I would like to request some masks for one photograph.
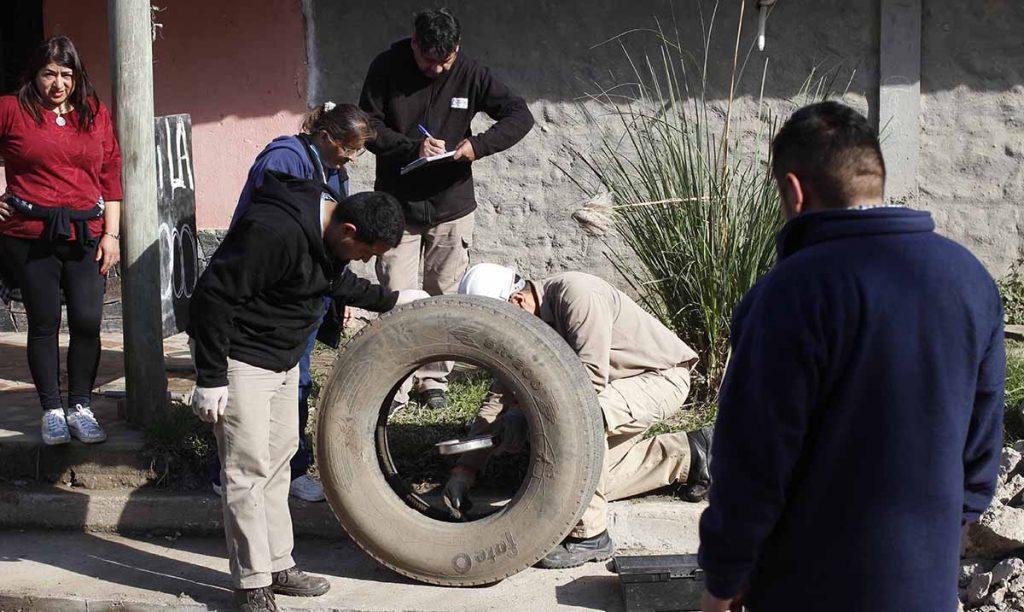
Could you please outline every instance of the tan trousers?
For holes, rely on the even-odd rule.
[[[673,369],[651,372],[610,382],[598,397],[605,421],[607,443],[604,468],[596,493],[581,519],[570,535],[579,538],[594,537],[607,529],[607,502],[649,492],[677,482],[684,482],[690,467],[689,441],[685,432],[665,433],[644,440],[643,433],[653,425],[673,415],[681,409],[690,389],[690,367],[682,366]]]
[[[286,372],[273,372],[228,359],[229,400],[224,417],[214,427],[222,469],[223,515],[230,566],[234,587],[248,589],[270,586],[272,573],[293,567],[293,533],[288,501],[290,478],[290,460],[298,448],[298,414],[294,406],[298,392],[299,370],[297,366]]]
[[[377,258],[376,271],[380,283],[392,291],[419,288],[420,265],[423,269],[422,289],[432,296],[455,293],[469,263],[468,251],[471,245],[474,226],[474,213],[464,217],[429,228],[408,225],[401,242],[396,248]],[[438,362],[422,366],[415,375],[421,391],[447,388],[447,376],[453,366],[453,362]],[[408,385],[405,385],[395,399],[402,403],[407,399]]]

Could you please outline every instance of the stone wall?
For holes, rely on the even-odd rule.
[[[533,276],[568,269],[584,269],[615,278],[605,252],[622,246],[586,236],[569,217],[584,196],[561,169],[581,177],[583,172],[568,151],[589,151],[594,145],[593,126],[586,123],[579,103],[585,96],[634,79],[619,42],[635,56],[655,48],[655,37],[649,30],[660,27],[699,60],[703,57],[704,34],[712,24],[708,55],[708,96],[722,107],[727,94],[740,3],[731,1],[558,1],[510,0],[501,4],[453,0],[447,3],[463,23],[463,52],[485,63],[527,100],[538,124],[531,134],[514,149],[476,163],[475,170],[479,208],[473,259],[515,264]],[[1024,50],[1019,33],[1024,27],[1024,4],[1010,0],[985,0],[966,6],[953,0],[923,2],[919,198],[915,205],[933,212],[942,232],[970,247],[997,276],[1004,273],[1021,248],[1019,203],[1024,195]],[[844,100],[878,121],[879,3],[875,0],[780,1],[768,21],[768,45],[762,54],[753,47],[757,19],[750,5],[744,17],[740,61],[745,67],[734,112],[738,126],[752,126],[764,62],[768,61],[764,92],[769,106],[784,117],[794,106],[791,100],[809,74],[837,73],[839,90],[850,84]],[[426,3],[414,0],[388,2],[311,0],[311,101],[356,101],[370,60],[392,42],[411,33],[412,14]],[[356,189],[372,188],[373,159],[366,155],[352,171]],[[633,32],[617,41],[605,42],[628,30]]]
[[[569,216],[586,198],[565,172],[580,180],[587,175],[570,152],[588,152],[597,144],[596,129],[582,110],[598,110],[585,97],[636,80],[623,48],[635,58],[656,50],[656,28],[693,55],[690,73],[695,78],[707,44],[707,95],[716,107],[713,119],[724,116],[740,2],[705,0],[508,0],[499,4],[452,0],[447,3],[463,22],[463,51],[484,63],[527,100],[538,124],[515,148],[474,165],[479,206],[472,259],[511,264],[533,277],[570,269],[592,271],[626,287],[608,260],[608,253],[624,251],[621,242],[586,235]],[[1014,0],[981,0],[967,4],[953,0],[924,0],[921,43],[920,155],[915,206],[933,212],[940,232],[970,247],[997,277],[1004,274],[1022,250],[1024,168],[1024,3]],[[762,72],[767,64],[764,87],[767,108],[784,118],[798,103],[793,98],[809,75],[837,74],[835,89],[846,90],[843,100],[878,121],[880,0],[785,0],[778,3],[768,22],[766,51],[753,48],[757,19],[748,0],[739,59],[743,69],[734,106],[735,133],[749,136],[755,132]],[[394,41],[410,34],[415,11],[430,3],[419,0],[369,1],[306,0],[309,103],[356,101],[370,60]],[[372,189],[374,157],[366,155],[350,170],[355,190]],[[223,232],[202,231],[205,256],[213,252]],[[490,121],[480,116],[473,129],[484,130]]]

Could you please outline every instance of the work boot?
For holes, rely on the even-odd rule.
[[[699,430],[687,433],[690,450],[690,466],[686,481],[680,488],[679,495],[682,499],[691,502],[698,502],[706,499],[712,484],[710,470],[712,458],[712,443],[714,427],[710,425]]]
[[[608,559],[615,553],[615,546],[606,530],[598,535],[590,538],[567,538],[539,561],[538,566],[543,568],[554,569],[560,569],[576,567],[591,561],[603,561]]]
[[[241,612],[277,612],[278,608],[276,604],[274,594],[270,587],[262,587],[253,589],[236,589],[235,594],[236,602]]]
[[[428,408],[432,410],[443,410],[448,408],[449,404],[444,390],[440,389],[430,389],[422,392],[420,395],[421,402]]]
[[[274,593],[291,596],[306,597],[321,596],[330,590],[330,583],[324,578],[307,574],[294,568],[272,573],[272,589]]]

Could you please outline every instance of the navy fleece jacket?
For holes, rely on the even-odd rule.
[[[714,439],[710,504],[700,520],[700,559],[711,594],[724,598],[747,592],[746,603],[755,611],[808,610],[894,612],[956,610],[959,544],[962,525],[980,516],[993,496],[1000,457],[1005,367],[1001,300],[991,276],[966,249],[934,233],[934,225],[928,213],[896,208],[815,212],[800,216],[785,225],[778,238],[778,264],[742,299],[732,322],[732,355],[722,388]]]

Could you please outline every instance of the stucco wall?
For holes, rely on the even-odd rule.
[[[188,113],[192,116],[194,162],[197,185],[197,221],[200,228],[226,228],[247,172],[256,154],[276,135],[296,132],[306,107],[306,53],[302,7],[300,0],[240,0],[194,1],[178,0],[152,3],[161,8],[154,20],[162,25],[153,44],[155,110],[158,115]],[[111,95],[106,1],[48,0],[44,4],[44,27],[47,35],[61,33],[69,35],[79,48],[102,99],[109,104]]]
[[[921,140],[919,182],[921,206],[933,212],[942,232],[970,247],[996,273],[1002,273],[1022,251],[1024,223],[1024,28],[1024,3],[1012,0],[984,0],[967,5],[947,0],[939,2],[924,2],[922,34],[922,79]]]
[[[556,166],[578,173],[568,150],[588,150],[595,142],[591,127],[581,120],[580,97],[631,79],[631,69],[617,43],[595,46],[623,32],[661,27],[697,57],[703,56],[704,36],[716,6],[713,0],[605,2],[512,0],[500,4],[454,0],[447,3],[463,22],[463,51],[487,64],[528,102],[538,122],[533,132],[514,149],[477,163],[478,226],[473,259],[514,263],[533,275],[574,268],[615,276],[604,254],[610,246],[581,232],[569,217],[583,196]],[[1024,50],[1019,33],[1024,27],[1024,5],[1012,0],[984,0],[967,7],[954,0],[924,1],[922,44],[921,155],[918,178],[920,198],[916,205],[934,212],[941,232],[969,246],[997,275],[1004,272],[1022,245],[1020,237],[1024,135]],[[877,0],[780,1],[768,22],[768,49],[750,53],[735,110],[740,131],[752,124],[763,62],[769,59],[765,93],[771,107],[782,114],[794,108],[789,100],[812,71],[837,70],[840,90],[853,75],[845,100],[877,122],[879,11]],[[310,83],[312,100],[356,101],[368,63],[391,42],[410,34],[412,15],[423,3],[413,0],[386,2],[312,0],[315,76]],[[708,64],[710,97],[720,103],[726,97],[739,2],[720,2],[714,16]],[[371,187],[373,158],[364,157],[352,172],[356,187]],[[742,63],[753,42],[757,18],[749,9],[743,19]],[[632,53],[653,48],[654,36],[639,31],[624,39]]]

